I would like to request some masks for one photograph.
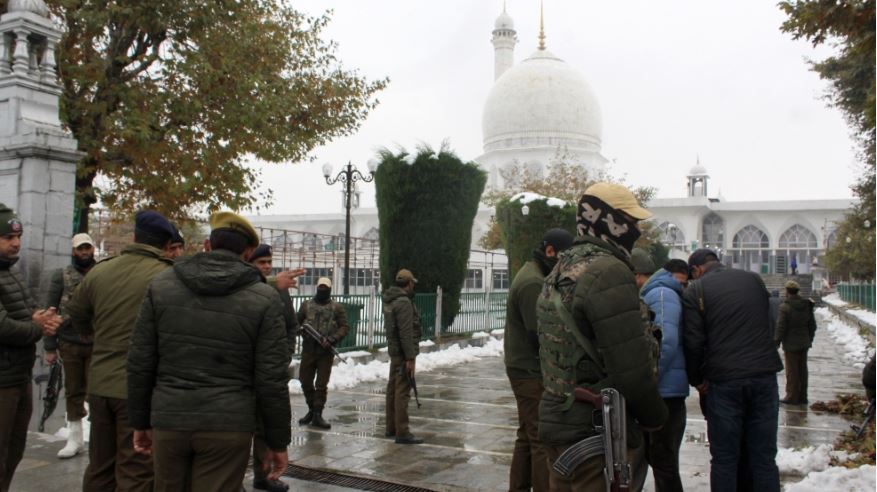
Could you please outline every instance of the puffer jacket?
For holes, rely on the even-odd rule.
[[[781,343],[784,351],[789,352],[803,351],[810,348],[815,335],[816,325],[814,314],[814,302],[796,295],[791,295],[780,305],[777,323],[777,329],[774,339],[777,344]]]
[[[271,449],[285,449],[290,441],[290,405],[287,386],[287,369],[289,361],[281,299],[276,289],[264,283],[258,270],[231,252],[216,250],[177,261],[173,268],[157,276],[149,286],[138,317],[128,353],[128,410],[130,423],[136,429],[154,428],[181,431],[249,432],[255,431],[258,411],[264,426],[266,442]]]
[[[655,324],[659,325],[662,330],[661,351],[658,368],[658,390],[663,398],[671,398],[686,397],[690,394],[685,365],[685,361],[681,335],[682,323],[682,312],[681,295],[683,291],[682,285],[666,270],[660,269],[646,282],[641,291],[641,295],[644,301],[655,314]]]
[[[406,360],[414,360],[419,353],[419,343],[422,335],[421,330],[421,320],[412,299],[405,290],[397,286],[392,286],[384,291],[382,295],[385,332],[388,344],[388,354],[392,357],[402,357]]]
[[[18,259],[0,258],[0,387],[11,387],[26,384],[30,381],[36,353],[36,344],[42,336],[42,330],[31,321],[33,311],[36,306],[19,271],[12,267]]]

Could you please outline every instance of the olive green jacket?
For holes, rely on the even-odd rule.
[[[421,320],[411,297],[401,287],[393,286],[382,293],[383,305],[384,327],[388,345],[388,352],[391,357],[402,357],[406,360],[414,360],[419,353],[419,343],[422,336],[421,329]]]
[[[91,269],[76,289],[66,308],[75,331],[84,334],[93,333],[93,348],[91,365],[88,374],[88,394],[110,398],[127,399],[126,364],[130,337],[148,285],[155,276],[171,266],[173,262],[163,256],[163,250],[143,244],[135,243],[125,247],[120,255],[100,262]]]
[[[588,236],[577,238],[574,246],[560,254],[557,266],[544,282],[557,288],[582,334],[590,340],[600,356],[604,372],[585,354],[575,367],[575,384],[595,392],[603,388],[614,388],[626,398],[628,419],[628,444],[633,447],[638,446],[642,438],[640,428],[631,421],[636,420],[644,427],[658,427],[667,419],[668,411],[659,393],[652,360],[640,309],[640,299],[634,276],[625,256],[617,248],[602,240]],[[594,407],[587,403],[576,401],[566,410],[565,400],[554,397],[546,390],[540,404],[538,429],[540,440],[551,446],[570,445],[595,433],[592,421]],[[552,334],[564,338],[564,343],[578,344],[572,334]],[[546,289],[540,297],[539,306],[548,299]],[[547,388],[549,384],[543,369],[543,383]],[[543,337],[543,327],[539,326],[540,343]],[[542,357],[543,366],[548,362]]]
[[[515,276],[508,293],[505,329],[503,337],[504,349],[504,360],[509,378],[516,379],[526,379],[541,378],[536,307],[539,296],[542,290],[544,278],[539,265],[534,259],[524,264]]]
[[[299,325],[308,323],[329,340],[330,344],[335,345],[347,336],[349,329],[346,312],[343,304],[330,299],[328,309],[332,311],[331,320],[315,319],[320,316],[320,312],[325,305],[321,305],[314,299],[308,299],[301,304],[297,316]],[[333,355],[330,350],[321,346],[316,340],[303,332],[302,353],[312,353],[318,355]]]
[[[810,348],[815,335],[816,327],[815,317],[813,312],[814,304],[811,300],[802,298],[797,295],[790,295],[780,306],[777,321],[777,328],[774,340],[779,346],[780,342],[785,352],[793,352],[806,350]]]
[[[17,259],[10,260],[0,257],[0,388],[23,385],[30,381],[32,369],[35,361],[36,343],[42,336],[42,329],[32,322],[32,314],[36,306],[22,277],[17,268],[12,268]]]

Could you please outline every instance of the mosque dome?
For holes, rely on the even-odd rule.
[[[580,72],[547,50],[541,49],[523,61],[505,71],[496,81],[485,103],[482,122],[484,151],[545,146],[565,146],[572,149],[587,149],[599,152],[601,144],[602,125],[600,109],[592,90]]]
[[[708,176],[708,173],[705,167],[698,160],[696,164],[690,169],[688,175],[692,177]]]
[[[7,12],[31,12],[44,17],[48,17],[49,15],[48,7],[43,0],[9,0],[7,8]]]
[[[497,18],[495,21],[495,30],[501,30],[503,29],[508,30],[514,30],[514,23],[511,17],[504,10]]]

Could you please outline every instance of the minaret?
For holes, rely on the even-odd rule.
[[[514,47],[517,42],[516,32],[514,29],[513,20],[506,12],[505,4],[504,2],[503,11],[497,18],[495,22],[495,28],[492,32],[492,43],[495,49],[495,80],[499,78],[504,72],[514,64]]]
[[[706,169],[700,162],[698,154],[696,164],[689,172],[688,177],[688,197],[708,197],[708,192],[707,185],[709,177]]]

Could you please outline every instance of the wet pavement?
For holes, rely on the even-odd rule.
[[[474,362],[418,374],[418,387],[423,408],[417,409],[412,398],[410,410],[412,432],[426,440],[425,444],[414,446],[397,445],[385,436],[384,405],[385,382],[364,383],[351,389],[331,391],[324,415],[333,425],[329,431],[294,426],[289,460],[298,465],[409,484],[439,491],[477,490],[506,490],[517,419],[514,401],[500,357],[487,357]],[[77,490],[88,458],[81,456],[68,460],[58,460],[54,455],[63,445],[63,440],[31,431],[25,457],[13,481],[12,491]],[[810,352],[810,401],[832,399],[839,392],[862,393],[859,370],[844,361],[842,352],[825,330],[818,330],[815,346]],[[814,411],[802,406],[780,406],[778,442],[779,447],[794,448],[831,442],[851,423],[838,416]],[[688,490],[709,490],[709,456],[705,422],[700,412],[697,396],[694,391],[687,402],[688,421],[680,458],[683,483]],[[287,479],[294,490],[351,490],[337,487]],[[294,422],[306,412],[302,395],[292,395]],[[61,416],[55,415],[47,424],[47,430],[54,431],[63,424]],[[35,427],[40,408],[36,405],[31,427]],[[800,480],[800,477],[783,476],[784,483]],[[785,374],[781,372],[778,376],[782,395]],[[249,491],[252,480],[249,474],[245,483]],[[646,490],[654,490],[649,481]],[[57,413],[63,414],[62,402]]]

